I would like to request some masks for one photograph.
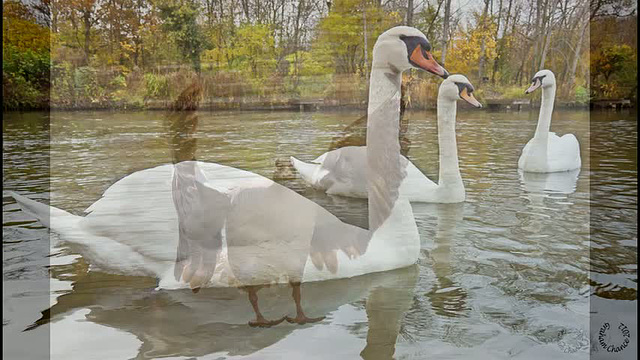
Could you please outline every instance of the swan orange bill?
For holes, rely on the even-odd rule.
[[[440,65],[435,61],[433,57],[429,51],[423,51],[421,46],[419,43],[415,48],[410,57],[410,60],[424,70],[445,78],[449,75],[447,71]]]
[[[473,94],[468,92],[467,88],[465,87],[460,93],[460,97],[466,101],[470,104],[478,108],[482,108],[482,107],[481,103],[477,101],[473,95]]]

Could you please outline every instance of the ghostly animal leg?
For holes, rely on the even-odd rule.
[[[326,318],[324,316],[315,318],[311,318],[307,317],[304,313],[300,302],[301,300],[300,282],[291,282],[290,284],[292,287],[292,294],[296,307],[296,317],[292,318],[287,316],[286,319],[289,323],[296,323],[302,325],[308,323],[312,323],[320,321]]]
[[[270,327],[278,324],[285,320],[285,317],[278,320],[274,320],[270,321],[264,318],[259,309],[258,302],[257,291],[264,286],[246,286],[245,289],[247,291],[249,300],[253,308],[254,312],[256,316],[256,320],[248,323],[251,327]]]

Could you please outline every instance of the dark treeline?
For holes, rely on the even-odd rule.
[[[477,86],[479,99],[523,97],[522,90],[534,73],[543,67],[555,71],[560,88],[559,96],[563,101],[585,103],[591,98],[635,97],[637,40],[635,36],[637,21],[635,2],[627,0],[489,0],[470,3],[462,8],[448,0],[68,0],[38,0],[29,2],[3,1],[3,83],[4,109],[30,108],[143,107],[164,107],[197,78],[203,85],[203,105],[224,108],[242,107],[253,104],[271,105],[286,104],[299,99],[323,101],[330,105],[361,105],[365,99],[373,45],[381,32],[395,25],[411,25],[423,31],[433,45],[436,58],[451,72],[466,74]],[[413,71],[405,77],[408,107],[424,107],[434,100],[439,79]]]

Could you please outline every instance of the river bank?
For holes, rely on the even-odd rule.
[[[340,102],[333,100],[303,99],[292,99],[281,101],[240,101],[228,99],[205,99],[200,102],[198,109],[204,111],[331,111],[343,111],[366,110],[367,106],[365,102],[358,103],[352,102]],[[169,111],[172,100],[153,100],[141,103],[137,102],[111,102],[62,106],[43,108],[6,109],[2,112],[23,111],[142,111],[146,110],[153,111]],[[483,105],[483,111],[526,111],[540,107],[539,101],[526,102],[519,99],[497,101],[478,99]],[[556,101],[555,109],[587,110],[594,107],[587,103]],[[415,105],[411,104],[407,106],[407,110],[419,111],[436,109],[436,104],[431,102]],[[461,105],[458,110],[465,110],[467,106]],[[626,108],[635,108],[635,104],[632,104]]]

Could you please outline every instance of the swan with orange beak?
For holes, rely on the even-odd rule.
[[[438,64],[435,60],[431,52],[431,46],[427,39],[421,34],[412,36],[402,35],[398,37],[405,43],[407,50],[409,63],[414,67],[418,68],[439,76],[445,79],[450,75],[440,64]],[[411,28],[406,28],[409,29],[416,30]]]
[[[456,186],[450,186],[451,182],[435,183],[429,179],[405,157],[401,157],[407,174],[400,188],[400,194],[415,202],[460,202],[465,200],[464,188],[459,174],[455,144],[455,114],[456,100],[462,99],[477,108],[483,107],[473,96],[474,88],[465,76],[459,75],[451,75],[435,61],[431,52],[431,46],[425,36],[416,29],[399,27],[390,30],[379,37],[374,50],[378,50],[373,62],[373,68],[389,68],[391,64],[399,64],[406,62],[405,68],[418,68],[439,76],[445,79],[440,88],[438,98],[438,128],[447,129],[442,131],[443,140],[438,143],[450,156],[445,157],[447,173],[454,181]],[[308,164],[291,156],[291,162],[303,180],[312,186],[329,194],[362,198],[370,196],[366,184],[367,147],[376,145],[367,139],[367,146],[348,146],[327,152]],[[370,91],[378,93],[390,92],[387,87],[380,85],[384,82],[372,78]],[[389,78],[394,77],[385,70]],[[448,111],[440,111],[446,107]]]

